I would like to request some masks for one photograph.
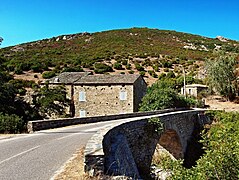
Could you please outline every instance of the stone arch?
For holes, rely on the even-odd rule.
[[[172,154],[176,159],[183,158],[183,150],[182,145],[180,139],[180,138],[175,130],[171,129],[169,129],[162,133],[159,140],[159,144],[162,146]]]

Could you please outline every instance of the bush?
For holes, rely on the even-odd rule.
[[[239,175],[239,145],[238,141],[239,135],[239,113],[228,113],[217,111],[206,112],[207,114],[215,123],[211,124],[209,129],[203,133],[203,138],[202,142],[204,147],[205,153],[197,162],[197,166],[187,169],[181,165],[182,161],[165,162],[164,168],[173,173],[170,179],[187,179],[191,180],[212,179],[224,179],[222,180],[230,179],[234,180],[238,179]]]
[[[166,76],[166,78],[175,78],[176,77],[174,73],[172,72],[174,71],[169,71]]]
[[[94,66],[94,72],[100,74],[107,72],[112,72],[113,71],[112,67],[103,63],[96,63]]]
[[[7,114],[5,115],[1,113],[0,114],[0,133],[18,133],[22,132],[24,128],[24,124],[22,119],[16,115],[12,114],[14,115],[7,115]]]
[[[126,66],[128,63],[128,61],[126,60],[122,60],[122,64]]]
[[[127,64],[126,67],[127,70],[130,70],[131,68],[131,64]]]
[[[121,70],[125,69],[123,68],[121,63],[116,62],[117,63],[114,63],[113,67],[115,68],[113,69]]]
[[[140,64],[136,63],[135,66],[135,68],[139,71],[144,71],[144,66],[143,68]]]
[[[152,70],[149,70],[148,72],[152,77],[157,78],[158,77],[156,73]]]
[[[135,71],[131,70],[130,69],[129,74],[134,74],[134,72]]]
[[[53,77],[57,75],[56,74],[54,71],[50,71],[48,72],[44,72],[42,75],[42,76],[44,79],[48,79]]]
[[[162,80],[157,82],[150,87],[149,87],[145,96],[143,97],[142,102],[140,105],[140,111],[148,111],[164,109],[170,108],[189,107],[190,105],[189,101],[188,101],[183,97],[179,95],[178,94],[172,87],[175,85],[170,81],[166,80]]]
[[[142,76],[145,76],[145,71],[140,71],[140,73],[138,73]]]

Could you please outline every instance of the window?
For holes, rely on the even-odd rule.
[[[80,118],[86,117],[86,111],[84,110],[80,110]]]
[[[120,100],[127,100],[127,92],[125,91],[120,91],[120,96],[119,94]]]
[[[84,91],[80,91],[79,94],[79,101],[86,101],[85,92]]]

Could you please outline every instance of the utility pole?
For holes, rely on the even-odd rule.
[[[184,93],[183,93],[186,99],[187,94],[186,96],[186,76],[184,67],[182,65],[184,79],[184,86],[183,90],[184,88]]]

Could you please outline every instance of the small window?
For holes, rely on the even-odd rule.
[[[120,91],[120,100],[127,100],[127,92],[125,91]]]
[[[191,89],[189,89],[189,95],[193,95],[191,93]]]
[[[86,111],[84,110],[80,110],[80,118],[86,117]]]
[[[85,92],[84,91],[80,91],[79,94],[79,101],[86,101]]]

